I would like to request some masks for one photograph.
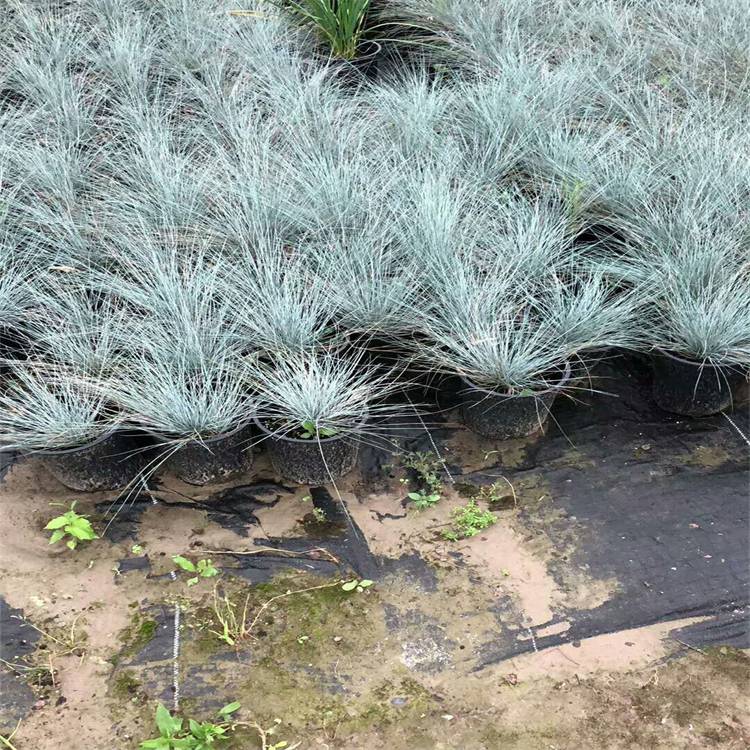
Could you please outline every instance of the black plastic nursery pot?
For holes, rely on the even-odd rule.
[[[329,483],[345,475],[355,467],[359,451],[359,443],[346,435],[318,439],[300,439],[273,434],[261,420],[256,420],[257,426],[264,435],[270,459],[274,469],[283,479],[301,484],[315,486]]]
[[[545,429],[551,408],[558,395],[570,379],[570,366],[566,365],[558,383],[543,391],[537,391],[530,395],[512,394],[504,394],[481,388],[466,379],[462,379],[461,404],[461,412],[464,423],[470,430],[484,437],[495,439],[507,439],[523,437]]]
[[[379,61],[382,51],[381,45],[373,40],[367,40],[362,42],[355,58],[350,60],[340,59],[333,59],[330,63],[335,72],[338,79],[345,85],[351,87],[356,87],[365,79],[374,79],[377,75]]]
[[[652,354],[651,359],[653,378],[652,390],[654,401],[663,410],[684,416],[700,417],[715,414],[732,406],[740,387],[747,380],[747,374],[740,367],[718,366],[686,359],[664,351],[659,351]]]
[[[54,477],[68,488],[78,491],[87,492],[118,489],[128,485],[143,469],[149,459],[141,436],[128,431],[116,430],[107,433],[88,445],[68,449],[37,451],[28,454],[39,458]]]
[[[252,469],[254,457],[252,449],[253,427],[252,423],[246,423],[231,431],[203,441],[191,440],[172,450],[165,462],[165,467],[181,480],[192,485],[204,485],[216,482],[224,482],[246,473]]]
[[[383,373],[390,372],[397,379],[402,386],[400,393],[406,395],[413,404],[423,404],[432,407],[439,402],[441,392],[448,376],[429,370],[415,362],[407,343],[403,341],[389,340],[385,338],[373,338],[367,347],[371,354],[371,363],[379,367]]]

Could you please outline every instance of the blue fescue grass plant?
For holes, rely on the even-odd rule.
[[[744,0],[708,0],[696,5],[687,0],[646,4],[643,8],[652,28],[652,65],[657,70],[660,83],[679,94],[683,91],[689,96],[695,94],[734,100],[741,107],[749,104],[748,85],[750,78],[750,33],[747,22],[748,7]]]
[[[691,360],[718,365],[750,365],[750,264],[746,249],[746,232],[740,227],[720,227],[700,225],[692,214],[684,225],[670,226],[666,221],[658,234],[629,249],[627,254],[609,266],[620,283],[631,285],[640,298],[643,312],[637,323],[643,345],[677,354]]]
[[[356,335],[395,337],[409,332],[413,326],[413,310],[417,303],[417,286],[415,270],[399,245],[393,217],[387,206],[377,208],[373,206],[369,223],[365,226],[318,236],[300,250],[307,259],[321,285],[320,295],[329,300],[330,310],[327,315],[334,317],[338,330]]]
[[[227,297],[231,302],[236,318],[235,339],[244,349],[276,354],[310,351],[324,346],[331,338],[337,301],[326,293],[323,279],[315,274],[304,257],[276,241],[251,248],[242,256],[236,266],[226,268],[224,283]]]
[[[89,444],[113,428],[117,420],[107,409],[107,397],[99,393],[86,382],[86,373],[61,368],[52,364],[36,362],[13,363],[5,388],[0,394],[0,442],[4,450],[18,450],[27,451],[74,448]]]
[[[182,367],[200,368],[214,357],[221,358],[233,345],[238,346],[237,300],[225,293],[224,280],[228,272],[227,260],[217,249],[214,253],[209,245],[188,240],[181,243],[176,236],[166,237],[161,241],[154,241],[146,234],[138,234],[132,237],[126,235],[110,249],[111,262],[108,267],[91,272],[91,284],[94,289],[122,309],[125,320],[120,325],[124,348],[129,352],[165,364],[176,362]]]
[[[433,158],[435,152],[445,149],[445,141],[452,137],[446,126],[456,99],[452,87],[438,80],[431,80],[424,69],[410,68],[363,91],[364,100],[375,112],[380,121],[381,137],[393,143],[406,160],[420,161]]]
[[[528,391],[542,391],[557,384],[568,366],[578,378],[586,375],[588,360],[602,350],[625,344],[632,345],[633,311],[637,308],[634,296],[623,298],[613,294],[595,278],[578,289],[565,289],[562,285],[553,295],[535,294],[523,288],[523,280],[517,279],[520,289],[499,288],[490,279],[473,285],[469,296],[458,290],[445,308],[441,307],[443,296],[429,314],[422,316],[421,335],[415,342],[419,357],[428,369],[461,376],[476,386],[500,393],[516,394]],[[560,281],[550,278],[551,286]]]
[[[526,55],[544,58],[551,56],[554,43],[561,41],[561,29],[567,28],[565,9],[562,2],[533,3],[528,0],[512,0],[501,4],[483,0],[469,4],[461,0],[390,0],[384,16],[412,30],[413,40],[440,61],[487,70],[499,70],[507,59]]]
[[[32,302],[32,296],[25,275],[11,266],[0,270],[0,330],[7,331],[18,327],[24,319],[26,311]]]
[[[146,358],[135,359],[100,383],[101,392],[108,395],[118,406],[128,422],[175,441],[205,440],[230,432],[249,420],[255,413],[254,399],[248,391],[239,362],[228,352],[222,357],[206,358],[197,369],[192,361],[154,362]]]
[[[361,352],[349,356],[343,356],[337,353],[301,354],[276,359],[270,363],[251,363],[247,369],[247,377],[257,390],[259,401],[258,411],[269,431],[280,436],[299,437],[302,432],[309,429],[315,434],[331,436],[363,437],[378,430],[374,422],[379,417],[400,412],[403,407],[384,400],[402,386],[389,374],[367,365]]]
[[[642,299],[644,313],[638,321],[643,341],[655,348],[670,351],[693,360],[715,364],[742,365],[750,364],[750,318],[749,297],[750,259],[747,250],[747,230],[742,208],[750,196],[750,185],[743,160],[750,142],[746,133],[716,119],[714,113],[703,111],[700,117],[682,122],[670,133],[658,134],[664,144],[660,151],[661,158],[645,164],[643,181],[650,189],[633,191],[612,220],[626,241],[618,257],[604,262],[620,283],[631,285]],[[637,138],[646,139],[652,134],[644,126],[646,133],[636,132]]]
[[[502,220],[484,228],[493,230],[483,243],[451,263],[433,264],[424,273],[426,302],[418,314],[420,336],[415,340],[419,355],[427,367],[459,375],[484,388],[505,392],[544,390],[558,380],[567,365],[578,363],[585,367],[585,357],[593,351],[632,344],[635,340],[633,318],[639,303],[637,295],[617,293],[606,281],[605,274],[590,267],[574,244],[563,208],[552,201],[530,202],[511,196],[497,216]]]
[[[718,365],[750,366],[750,267],[718,271],[715,264],[725,263],[725,258],[719,256],[713,260],[712,269],[707,274],[688,258],[668,259],[662,272],[657,274],[643,290],[653,302],[652,319],[646,330],[647,338],[654,347],[681,355],[691,360]]]
[[[34,302],[34,294],[32,280],[35,276],[34,263],[39,258],[30,242],[19,245],[10,228],[0,229],[0,330],[7,331],[22,326],[27,312]],[[21,261],[25,255],[25,262]]]

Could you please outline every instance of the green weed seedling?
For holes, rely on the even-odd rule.
[[[312,516],[313,514],[314,519],[317,523],[322,524],[326,523],[328,519],[326,513],[324,509],[319,507],[314,507],[312,511]]]
[[[417,476],[417,480],[421,486],[418,490],[408,493],[407,497],[413,502],[415,507],[419,509],[425,509],[433,506],[441,499],[442,483],[439,477],[441,466],[440,460],[433,452],[414,452],[406,455],[403,460],[403,466],[413,471]]]
[[[220,593],[215,586],[213,597],[213,609],[216,621],[221,630],[213,629],[209,632],[230,646],[234,646],[248,635],[247,628],[247,616],[250,600],[250,593],[246,596],[243,608],[240,615],[238,605],[225,593]]]
[[[187,580],[187,585],[192,586],[198,583],[201,578],[210,578],[218,575],[219,571],[212,563],[211,559],[202,559],[195,563],[180,555],[174,555],[171,560],[181,569],[186,572],[195,574],[195,576]]]
[[[453,541],[473,537],[496,522],[496,518],[494,514],[479,507],[476,500],[472,499],[464,507],[456,508],[452,511],[452,523],[451,528],[444,531],[443,536],[446,540]]]
[[[356,579],[351,580],[343,583],[341,587],[343,591],[348,592],[357,591],[355,592],[362,593],[367,588],[373,585],[373,580],[365,579],[360,580]]]
[[[436,493],[428,494],[423,490],[408,493],[407,497],[411,500],[416,508],[422,510],[434,506],[441,499],[441,495]]]
[[[199,722],[193,719],[188,719],[187,724],[181,719],[174,716],[161,704],[157,707],[155,720],[159,733],[158,737],[141,742],[139,750],[209,750],[217,744],[229,739],[236,725],[231,720],[231,715],[241,707],[237,701],[223,707],[218,713],[216,722],[207,721]]]
[[[481,487],[475,498],[477,500],[482,500],[486,502],[491,506],[498,508],[506,505],[515,507],[518,503],[513,485],[506,480],[503,482],[497,481],[489,485]]]
[[[281,724],[281,720],[276,718],[273,725],[269,728],[264,728],[255,722],[250,722],[249,726],[255,729],[262,744],[262,750],[295,750],[300,747],[301,743],[297,742],[291,745],[286,741],[271,742],[271,736],[274,735]]]
[[[67,512],[54,518],[45,526],[45,530],[53,531],[48,544],[54,544],[68,536],[65,546],[74,551],[81,541],[90,541],[98,538],[88,518],[75,512],[75,500]]]
[[[335,436],[338,432],[338,430],[331,428],[318,428],[313,421],[308,420],[302,423],[301,428],[301,432],[299,436],[302,439],[327,438]]]

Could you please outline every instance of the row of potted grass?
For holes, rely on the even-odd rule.
[[[232,379],[231,391],[222,390],[219,382],[205,380],[206,372],[184,373],[183,390],[172,403],[185,411],[173,414],[168,426],[157,422],[153,408],[127,412],[128,407],[156,405],[166,392],[149,394],[153,398],[127,401],[107,384],[84,375],[30,360],[11,363],[12,373],[0,398],[1,440],[5,449],[39,456],[58,479],[71,488],[83,491],[119,488],[165,468],[184,481],[199,485],[226,480],[248,471],[252,465],[254,444],[266,442],[275,469],[285,479],[314,485],[333,480],[352,469],[359,441],[366,440],[371,421],[402,408],[385,400],[400,386],[389,375],[363,365],[361,354],[349,358],[325,353],[278,360],[275,366],[254,363],[246,365],[243,372],[222,373],[227,380]]]
[[[59,481],[79,491],[120,488],[165,469],[184,481],[198,485],[227,480],[252,470],[254,446],[264,443],[276,473],[285,480],[315,485],[334,481],[354,467],[359,446],[375,435],[397,437],[393,419],[382,425],[383,417],[398,415],[397,425],[430,424],[428,404],[415,404],[414,389],[406,400],[396,396],[414,384],[400,372],[366,364],[364,351],[348,356],[345,352],[301,355],[251,367],[232,388],[241,395],[220,430],[185,431],[181,434],[159,431],[152,420],[141,421],[137,413],[119,412],[98,382],[30,360],[12,365],[12,378],[0,400],[0,424],[4,447],[40,457]],[[464,377],[458,386],[460,413],[465,424],[476,433],[490,439],[515,438],[543,430],[557,396],[586,388],[581,358],[576,374],[568,361],[547,371],[547,380],[519,391],[482,388]],[[665,353],[653,354],[654,396],[662,408],[684,414],[707,414],[730,406],[747,372],[688,362]],[[192,373],[193,401],[183,398],[183,408],[213,407],[217,402],[200,403],[204,384],[197,373]],[[195,415],[184,424],[198,425]]]
[[[646,204],[608,217],[623,238],[616,243],[584,242],[572,227],[565,201],[507,195],[502,203],[479,207],[445,178],[423,178],[424,196],[415,198],[402,236],[381,241],[371,225],[327,245],[316,237],[294,249],[275,238],[226,255],[212,246],[124,233],[121,245],[84,267],[54,265],[28,269],[7,286],[6,348],[22,345],[2,398],[0,439],[9,447],[44,450],[74,447],[103,434],[108,422],[127,420],[176,448],[197,441],[193,463],[209,441],[231,432],[257,412],[277,423],[270,432],[291,435],[310,422],[316,439],[327,429],[345,434],[363,421],[351,405],[351,389],[370,410],[398,384],[364,364],[382,359],[464,379],[464,419],[474,430],[489,437],[508,437],[543,420],[556,394],[581,387],[589,362],[605,349],[623,347],[657,352],[656,370],[671,377],[655,380],[657,401],[670,410],[699,416],[728,407],[750,361],[750,287],[747,283],[747,252],[733,200],[697,204],[689,188],[727,174],[718,169],[697,182],[681,177],[678,190],[666,190],[654,220]],[[351,355],[352,343],[367,344],[376,335],[380,344],[369,351],[370,360]],[[518,425],[511,429],[502,422],[512,403]],[[190,452],[174,451],[173,465]],[[342,399],[351,406],[338,414]]]

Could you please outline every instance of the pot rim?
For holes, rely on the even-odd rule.
[[[282,440],[291,443],[298,443],[306,445],[316,445],[319,443],[329,443],[346,439],[349,435],[345,433],[325,438],[319,438],[318,440],[295,438],[277,434],[272,432],[264,425],[259,417],[254,417],[254,422],[266,436],[274,440]],[[364,420],[363,422],[359,424],[364,424]]]
[[[204,440],[191,439],[184,441],[184,445],[189,445],[193,444],[200,445],[209,445],[223,440],[233,436],[248,426],[252,424],[255,418],[253,417],[242,421],[235,427],[227,431]],[[147,434],[155,438],[162,443],[167,443],[178,442],[180,438],[170,438],[167,434],[158,432],[147,428],[141,427],[140,429]]]
[[[532,398],[546,395],[553,392],[558,392],[564,388],[571,378],[571,368],[570,363],[566,361],[564,370],[558,383],[544,390],[534,391],[530,394],[526,395],[517,394],[503,394],[496,391],[483,388],[475,384],[464,376],[460,376],[462,382],[468,385],[473,391],[493,396],[501,397],[506,399],[525,398]]]
[[[324,60],[328,60],[333,64],[340,63],[352,66],[356,66],[358,63],[367,62],[375,58],[382,50],[382,46],[377,40],[371,39],[365,39],[358,45],[357,50],[370,50],[363,54],[358,54],[350,60],[342,57],[338,57],[330,53],[318,55]]]
[[[733,370],[734,368],[741,372],[741,366],[729,364],[722,365],[718,364],[713,364],[707,360],[702,360],[689,359],[667,350],[656,347],[652,350],[658,354],[658,355],[671,360],[698,368],[704,368]]]
[[[367,61],[378,55],[382,50],[382,44],[376,40],[372,39],[363,39],[358,47],[361,50],[370,50],[362,55],[358,55],[348,62]]]
[[[125,430],[121,430],[121,425],[117,425],[107,430],[103,434],[91,442],[78,446],[67,448],[56,449],[52,448],[24,450],[24,448],[18,451],[24,455],[32,455],[53,456],[64,455],[83,451],[94,447],[105,441],[108,438],[119,432],[125,432]]]

